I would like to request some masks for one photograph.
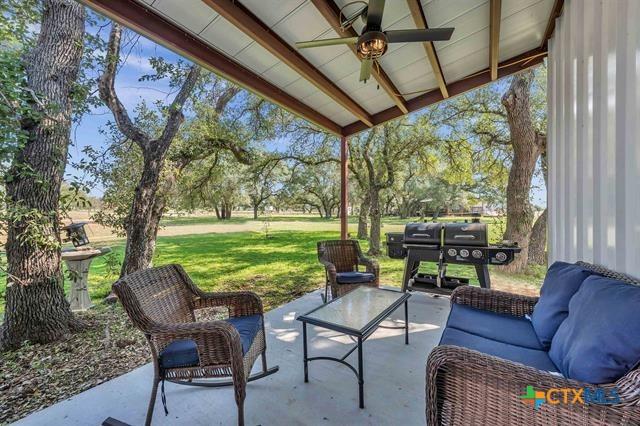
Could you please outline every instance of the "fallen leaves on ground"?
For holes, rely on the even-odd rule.
[[[110,306],[101,306],[77,315],[89,324],[89,328],[82,332],[70,336],[65,340],[50,344],[27,344],[17,350],[0,354],[0,424],[11,423],[33,412],[40,410],[125,373],[150,361],[150,353],[145,338],[131,323],[119,304]]]

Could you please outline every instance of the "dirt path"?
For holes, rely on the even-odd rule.
[[[174,236],[216,233],[249,232],[265,232],[263,219],[255,220],[249,217],[239,216],[238,219],[246,219],[240,222],[219,223],[172,224],[161,227],[158,233],[159,236]],[[338,220],[313,221],[308,217],[301,216],[299,221],[295,219],[287,220],[281,220],[277,218],[269,223],[269,231],[339,231],[339,224]],[[90,222],[85,226],[89,239],[93,242],[104,242],[122,240],[124,236],[115,234],[112,229],[98,224],[90,220],[90,212],[72,212],[71,216],[74,222]],[[404,230],[402,225],[388,225],[383,225],[383,232],[394,232]],[[356,232],[356,224],[350,224],[350,231]]]

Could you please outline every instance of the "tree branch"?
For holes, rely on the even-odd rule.
[[[103,73],[100,77],[98,83],[100,99],[105,103],[112,113],[119,131],[137,144],[144,150],[150,142],[151,137],[133,124],[126,109],[119,99],[115,90],[114,85],[115,77],[119,60],[122,30],[120,25],[114,22],[110,34],[105,61],[106,65]]]
[[[200,76],[201,70],[199,66],[194,64],[191,67],[187,76],[178,93],[169,107],[169,112],[166,124],[158,141],[163,145],[168,146],[176,135],[184,119],[183,109],[184,105],[191,94]]]

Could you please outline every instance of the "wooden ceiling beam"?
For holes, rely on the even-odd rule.
[[[502,78],[538,65],[542,62],[547,55],[547,51],[537,48],[502,62],[498,67],[498,78]],[[490,67],[466,78],[448,84],[448,89],[450,97],[458,96],[476,88],[483,86],[492,82],[490,74]],[[417,97],[407,101],[409,111],[413,112],[445,100],[438,88]],[[401,115],[395,107],[377,113],[373,115],[374,126],[397,118]],[[359,122],[355,122],[343,127],[342,131],[343,135],[350,136],[368,129]]]
[[[254,73],[198,39],[188,34],[182,29],[148,9],[143,4],[133,0],[79,0],[84,4],[101,14],[139,33],[165,47],[254,93],[267,99],[301,117],[337,135],[341,135],[341,126],[258,75]]]
[[[541,49],[547,49],[548,41],[554,33],[556,23],[556,19],[562,14],[564,4],[564,0],[555,0],[546,28],[544,36],[541,45]]]
[[[340,36],[347,37],[358,37],[359,35],[352,27],[345,30],[341,28],[339,9],[335,3],[331,0],[311,0],[318,11],[322,14],[325,19]],[[404,114],[408,113],[406,102],[390,78],[385,72],[377,61],[372,70],[373,77],[386,92],[396,105]],[[358,59],[356,46],[350,45],[349,47]]]
[[[498,68],[499,48],[501,13],[501,0],[491,0],[490,3],[490,73],[492,81],[498,79]]]
[[[438,86],[443,98],[448,98],[449,96],[446,82],[438,56],[434,46],[433,42],[425,42],[423,45],[428,59],[430,63],[438,84]],[[420,0],[407,0],[407,3],[411,12],[415,24],[418,29],[429,29],[428,24]]]
[[[371,115],[361,106],[318,70],[297,51],[239,2],[235,0],[202,0],[211,8],[284,63],[293,69],[340,105],[357,117],[362,122],[368,126],[372,126]]]

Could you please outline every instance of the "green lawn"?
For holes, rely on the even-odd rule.
[[[339,237],[336,219],[335,231],[309,230],[273,231],[267,239],[263,232],[233,232],[159,237],[154,258],[154,265],[180,263],[197,284],[207,290],[253,290],[263,298],[265,307],[269,309],[287,302],[324,285],[324,271],[317,261],[316,252],[316,242],[325,239],[335,239]],[[109,293],[111,284],[117,277],[117,273],[109,275],[106,258],[100,257],[92,263],[89,279],[90,296],[97,304]],[[404,262],[382,256],[378,258],[381,267],[381,280],[383,284],[400,286]],[[507,276],[497,270],[492,270],[492,278],[520,282],[526,285],[538,285],[544,269],[532,271],[532,275]],[[466,266],[450,265],[448,274],[470,278],[476,283],[474,269]],[[177,222],[186,222],[191,225],[196,224],[198,220],[208,220],[219,223],[215,218],[204,217],[170,219],[165,222],[174,221],[170,226],[179,226]],[[392,219],[386,222],[383,232],[398,231],[407,220]],[[110,243],[116,257],[121,260],[123,256],[124,241]],[[0,280],[0,313],[4,306],[4,291],[5,279]],[[325,219],[287,217],[287,220],[320,221]],[[424,271],[435,272],[435,264],[426,266]],[[361,241],[362,249],[367,251],[367,241]],[[498,226],[490,226],[493,235]],[[252,219],[238,217],[237,221]]]

